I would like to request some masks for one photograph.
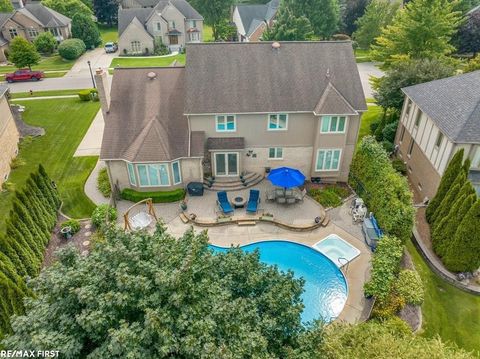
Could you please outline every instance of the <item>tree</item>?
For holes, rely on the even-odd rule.
[[[93,21],[90,15],[80,14],[73,15],[72,21],[72,37],[80,39],[85,43],[86,48],[91,49],[96,47],[101,44],[101,38],[100,33],[97,26]]]
[[[12,12],[14,9],[10,1],[11,0],[0,0],[0,13],[5,13]]]
[[[215,254],[207,248],[208,242],[206,231],[196,236],[191,229],[179,240],[167,234],[164,227],[159,224],[153,236],[143,231],[128,233],[112,228],[106,230],[106,238],[85,258],[71,247],[59,253],[56,265],[45,270],[33,283],[36,297],[26,302],[26,315],[13,318],[12,325],[14,334],[3,342],[6,347],[36,348],[48,345],[60,350],[65,357],[75,358],[80,357],[208,358],[273,358],[286,357],[288,352],[299,348],[299,335],[305,330],[299,317],[303,308],[301,297],[303,281],[294,279],[292,273],[283,273],[260,262],[258,253],[248,254],[237,248],[221,254]]]
[[[31,66],[38,64],[41,58],[35,47],[35,45],[29,42],[25,39],[21,37],[15,37],[10,43],[10,51],[9,60],[18,68],[29,67],[31,70]]]
[[[117,23],[117,21],[119,2],[116,0],[93,0],[93,8],[96,16],[99,22],[106,23],[110,26]]]
[[[352,35],[357,29],[357,20],[363,16],[366,10],[367,5],[369,4],[369,0],[346,0],[345,4],[343,4],[341,14],[343,31],[347,34]]]
[[[93,10],[93,0],[81,0],[83,4],[84,4],[91,10]]]
[[[394,108],[401,111],[404,99],[404,95],[401,88],[451,76],[455,73],[455,67],[444,63],[436,59],[416,59],[398,63],[388,69],[383,77],[373,79],[374,97],[379,105],[385,109],[390,108]]]
[[[224,19],[228,19],[230,9],[234,2],[233,0],[192,0],[192,4],[194,8],[198,10],[203,16],[206,24],[212,26],[213,37],[216,41],[220,39],[219,27]]]
[[[469,60],[463,69],[463,72],[466,73],[475,71],[480,70],[480,54],[475,57]]]
[[[57,45],[57,42],[53,35],[50,31],[45,31],[38,35],[34,41],[35,46],[37,50],[41,53],[45,54],[49,54],[53,53]]]
[[[458,175],[461,171],[464,153],[463,149],[458,150],[450,161],[442,177],[438,188],[436,194],[430,201],[426,210],[426,218],[429,223],[432,224],[432,218],[436,210],[446,195],[448,191]]]
[[[42,4],[72,19],[75,14],[93,15],[92,11],[80,0],[42,0]]]
[[[471,14],[467,15],[466,21],[462,25],[454,37],[453,42],[457,49],[457,52],[461,54],[471,53],[476,54],[480,51],[480,11],[476,11]]]
[[[217,27],[217,33],[220,40],[227,41],[232,41],[234,38],[237,32],[235,25],[225,19],[221,20],[223,21],[220,21]]]
[[[366,49],[370,48],[370,45],[374,43],[375,38],[381,35],[381,31],[385,26],[390,25],[396,12],[398,11],[401,2],[391,2],[387,0],[372,0],[367,6],[363,16],[356,20],[356,30],[353,34],[354,39],[358,44],[360,48]]]
[[[287,8],[280,8],[278,13],[276,22],[273,27],[267,28],[262,35],[262,39],[266,41],[270,40],[285,41],[302,41],[311,39],[313,33],[310,21],[304,16],[297,17],[293,15],[291,10]]]
[[[380,37],[376,38],[376,44],[372,45],[373,50],[371,54],[374,60],[383,62],[387,68],[396,62],[411,59],[436,59],[445,60],[448,55],[456,49],[449,43],[461,22],[461,13],[453,10],[454,2],[446,0],[415,0],[405,5],[404,9],[397,12],[392,23],[384,28]]]
[[[453,205],[457,196],[460,192],[460,191],[466,180],[464,173],[460,173],[454,182],[439,206],[432,217],[431,229],[434,231],[437,227],[440,220],[446,216]]]
[[[467,213],[461,222],[450,245],[449,245],[444,257],[442,258],[446,268],[454,272],[470,272],[480,268],[480,231],[478,230],[480,227],[480,199],[477,199],[476,201]]]

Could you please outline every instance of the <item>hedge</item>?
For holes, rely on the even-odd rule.
[[[151,198],[154,203],[166,203],[179,201],[184,199],[186,193],[184,189],[177,189],[170,191],[143,192],[139,192],[132,189],[125,188],[121,193],[121,199],[128,200],[134,202],[138,202],[147,198]]]
[[[365,136],[356,151],[352,163],[349,181],[353,188],[357,188],[357,191],[363,196],[367,206],[375,215],[381,228],[388,234],[395,236],[404,242],[410,238],[413,227],[415,209],[414,211],[412,195],[408,185],[407,179],[394,169],[387,153],[383,147],[371,136]],[[359,189],[364,189],[367,193],[361,193]]]
[[[96,101],[98,101],[98,91],[95,89],[84,89],[86,90],[82,90],[77,93],[81,101],[86,101],[86,102],[91,100]]]
[[[43,255],[51,236],[51,232],[55,225],[60,201],[57,191],[41,164],[36,172],[31,174],[24,187],[21,191],[16,191],[13,201],[13,206],[6,220],[6,232],[0,235],[0,338],[11,331],[9,317],[14,314],[21,314],[23,310],[23,297],[32,294],[26,285],[26,278],[35,277],[40,271],[43,260]]]
[[[67,60],[74,60],[78,58],[86,51],[86,47],[84,43],[81,39],[67,39],[60,43],[58,49],[59,55],[63,58]]]

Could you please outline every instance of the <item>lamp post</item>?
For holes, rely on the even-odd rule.
[[[91,62],[89,61],[87,61],[87,65],[88,63],[90,73],[93,86],[93,88],[96,88],[96,84],[94,78],[91,67]]]

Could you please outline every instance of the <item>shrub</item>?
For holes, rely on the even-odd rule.
[[[388,154],[392,154],[394,150],[394,145],[393,143],[386,140],[382,141],[381,144],[382,146]]]
[[[169,54],[169,50],[168,48],[163,42],[161,37],[156,37],[154,41],[154,54],[158,56],[161,55],[165,55]]]
[[[93,224],[98,228],[101,228],[103,224],[107,222],[114,221],[117,219],[117,210],[107,204],[101,204],[94,209],[91,219]]]
[[[336,34],[332,35],[332,40],[336,41],[340,41],[351,40],[350,36],[346,34],[344,34],[338,33],[340,34]]]
[[[377,301],[372,311],[372,318],[389,319],[396,316],[396,314],[405,307],[406,303],[405,298],[399,295],[392,291],[388,296],[386,300],[382,301]]]
[[[185,196],[185,189],[177,189],[170,191],[141,192],[126,188],[122,190],[121,194],[121,198],[127,200],[134,202],[138,202],[147,198],[151,198],[154,203],[165,203],[174,202],[182,200]]]
[[[322,206],[327,208],[332,207],[337,207],[341,205],[342,203],[341,198],[333,189],[326,187],[328,188],[322,189],[313,189],[309,191],[309,195],[322,205]]]
[[[81,39],[67,39],[60,44],[58,48],[59,55],[63,58],[67,60],[74,60],[78,58],[86,51],[86,47],[84,43]]]
[[[50,31],[45,31],[38,35],[34,41],[35,46],[37,50],[41,53],[46,54],[50,54],[54,52],[57,45],[57,42],[53,35]]]
[[[110,181],[108,175],[107,168],[102,168],[99,172],[99,174],[97,180],[97,187],[99,191],[103,194],[103,196],[107,198],[110,197],[111,192],[111,188]]]
[[[391,236],[385,236],[380,239],[374,255],[373,253],[371,278],[364,286],[364,291],[367,296],[373,296],[381,302],[386,301],[391,290],[397,274],[401,257],[403,253],[403,247],[401,241],[395,237]]]
[[[392,165],[395,170],[399,173],[405,176],[407,173],[407,166],[403,160],[397,158],[393,160],[392,161]]]
[[[22,166],[26,164],[26,162],[25,160],[20,158],[21,157],[16,157],[11,161],[10,166],[11,169],[15,169]]]
[[[414,270],[407,269],[400,271],[397,281],[395,283],[395,291],[398,295],[404,299],[406,303],[414,305],[422,305],[424,298],[424,287],[421,279],[418,273]]]
[[[347,188],[337,185],[333,185],[327,187],[328,190],[333,192],[337,194],[341,199],[343,199],[349,196],[350,192]]]
[[[81,101],[88,101],[92,100],[94,101],[98,101],[98,91],[95,89],[84,89],[86,90],[82,90],[77,93]]]
[[[412,232],[414,216],[414,210],[412,196],[406,178],[402,176],[394,169],[387,153],[383,147],[371,136],[365,136],[358,147],[351,165],[350,182],[353,188],[357,188],[357,192],[362,193],[360,189],[364,188],[367,192],[365,195],[361,194],[370,210],[374,212],[381,228],[387,233],[400,239],[404,242],[410,238]]]
[[[70,227],[72,231],[72,235],[73,234],[77,233],[80,229],[80,223],[78,220],[74,219],[69,219],[61,224],[61,228]]]
[[[101,44],[102,40],[97,26],[92,19],[92,16],[87,14],[78,13],[73,16],[71,26],[72,36],[82,40],[87,48],[92,49],[96,47]]]

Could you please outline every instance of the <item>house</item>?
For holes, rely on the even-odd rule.
[[[13,158],[17,155],[18,151],[19,134],[10,107],[7,97],[8,91],[8,87],[0,86],[0,149],[1,147],[0,156],[0,189],[2,185],[8,178],[10,171],[10,164]]]
[[[480,171],[480,70],[469,73],[433,81],[404,88],[405,100],[396,136],[395,143],[398,147],[398,156],[405,161],[408,171],[408,176],[413,186],[425,197],[431,198],[435,195],[441,178],[451,157],[460,149],[464,149],[465,156],[471,159],[471,176]]]
[[[272,26],[279,6],[280,0],[272,0],[266,4],[250,5],[252,4],[239,4],[235,6],[232,15],[232,22],[236,25],[238,41],[242,42],[257,41],[261,40],[262,35],[266,28]]]
[[[212,174],[218,178],[237,180],[241,173],[256,173],[262,176],[271,168],[285,166],[297,167],[307,176],[331,182],[348,180],[349,169],[358,135],[361,115],[367,108],[350,41],[305,42],[207,43],[187,45],[188,58],[185,67],[115,68],[110,93],[105,70],[98,70],[96,76],[105,123],[100,159],[106,162],[112,185],[120,189],[131,188],[141,191],[161,191],[185,186],[191,181],[202,181],[205,174]]]
[[[203,17],[185,0],[175,0],[163,1],[157,1],[155,7],[118,9],[118,18],[119,48],[121,54],[153,54],[155,49],[155,44],[160,42],[168,46],[171,51],[177,51],[185,46],[186,43],[195,42],[201,42],[203,38]]]
[[[123,9],[138,8],[152,8],[156,6],[158,4],[159,0],[123,0],[119,2],[119,6]]]
[[[17,36],[21,36],[29,41],[33,41],[41,32],[50,31],[59,42],[71,36],[71,20],[67,17],[43,5],[39,2],[31,2],[17,9],[10,13],[0,13],[0,62],[6,61],[6,53],[8,53],[8,43]]]

